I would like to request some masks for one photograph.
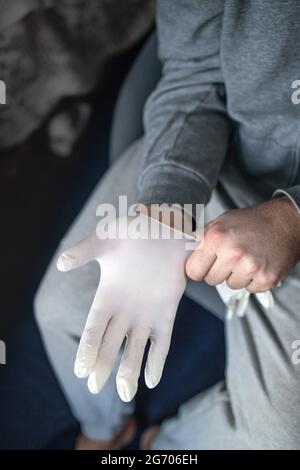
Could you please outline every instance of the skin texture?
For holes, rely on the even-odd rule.
[[[251,293],[260,293],[277,286],[280,282],[284,280],[300,259],[300,215],[290,199],[284,196],[248,208],[232,210],[221,215],[205,226],[204,237],[199,247],[188,259],[186,265],[186,273],[192,279],[198,281],[204,280],[209,284],[215,286],[226,280],[229,287],[233,289],[245,288]]]

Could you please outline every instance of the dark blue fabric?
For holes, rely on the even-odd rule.
[[[33,316],[30,316],[7,341],[7,364],[1,371],[0,394],[0,450],[23,449],[71,449],[79,429],[78,425],[72,416],[68,406],[51,369],[45,354]]]

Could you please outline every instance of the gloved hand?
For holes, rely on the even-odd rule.
[[[145,347],[149,338],[151,342],[145,369],[145,380],[148,387],[153,388],[159,383],[170,344],[173,325],[178,305],[186,286],[185,263],[190,252],[186,248],[186,239],[164,239],[171,229],[151,218],[151,222],[161,229],[160,239],[135,239],[119,236],[127,231],[125,227],[129,222],[145,227],[145,221],[150,219],[144,215],[140,215],[130,219],[126,218],[117,219],[109,223],[110,238],[100,240],[98,231],[68,250],[60,256],[57,266],[60,271],[68,271],[95,260],[100,264],[101,274],[100,282],[91,307],[80,343],[75,363],[75,374],[81,378],[88,377],[88,387],[92,393],[100,392],[111,373],[119,351],[125,338],[126,342],[117,375],[117,389],[122,400],[131,401],[136,393]]]

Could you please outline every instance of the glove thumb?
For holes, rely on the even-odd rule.
[[[93,233],[88,237],[82,240],[78,243],[61,254],[57,262],[57,269],[60,271],[65,272],[82,266],[95,259],[99,251],[99,241],[95,233]]]

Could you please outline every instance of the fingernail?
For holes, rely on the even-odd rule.
[[[97,385],[96,377],[95,372],[93,372],[89,375],[88,382],[88,388],[92,394],[96,394],[100,392],[99,391]]]
[[[131,401],[134,397],[136,393],[137,387],[137,385],[129,382],[129,381],[122,378],[120,379],[117,378],[117,387],[119,395],[122,400],[122,401],[127,402]]]
[[[158,384],[160,380],[161,379],[156,379],[158,378],[151,375],[145,374],[145,380],[146,386],[150,389],[151,389],[155,388]]]
[[[57,262],[57,269],[60,271],[65,272],[71,270],[72,268],[76,267],[77,263],[77,259],[71,255],[67,254],[68,253],[63,253],[59,258]]]
[[[75,363],[74,370],[75,375],[79,378],[83,378],[88,376],[88,371],[86,367],[80,364]]]
[[[146,386],[150,389],[152,389],[156,387],[160,381],[162,374],[163,365],[163,361],[162,360],[160,364],[154,364],[148,360],[151,363],[147,363],[145,369],[145,374],[144,374]]]

